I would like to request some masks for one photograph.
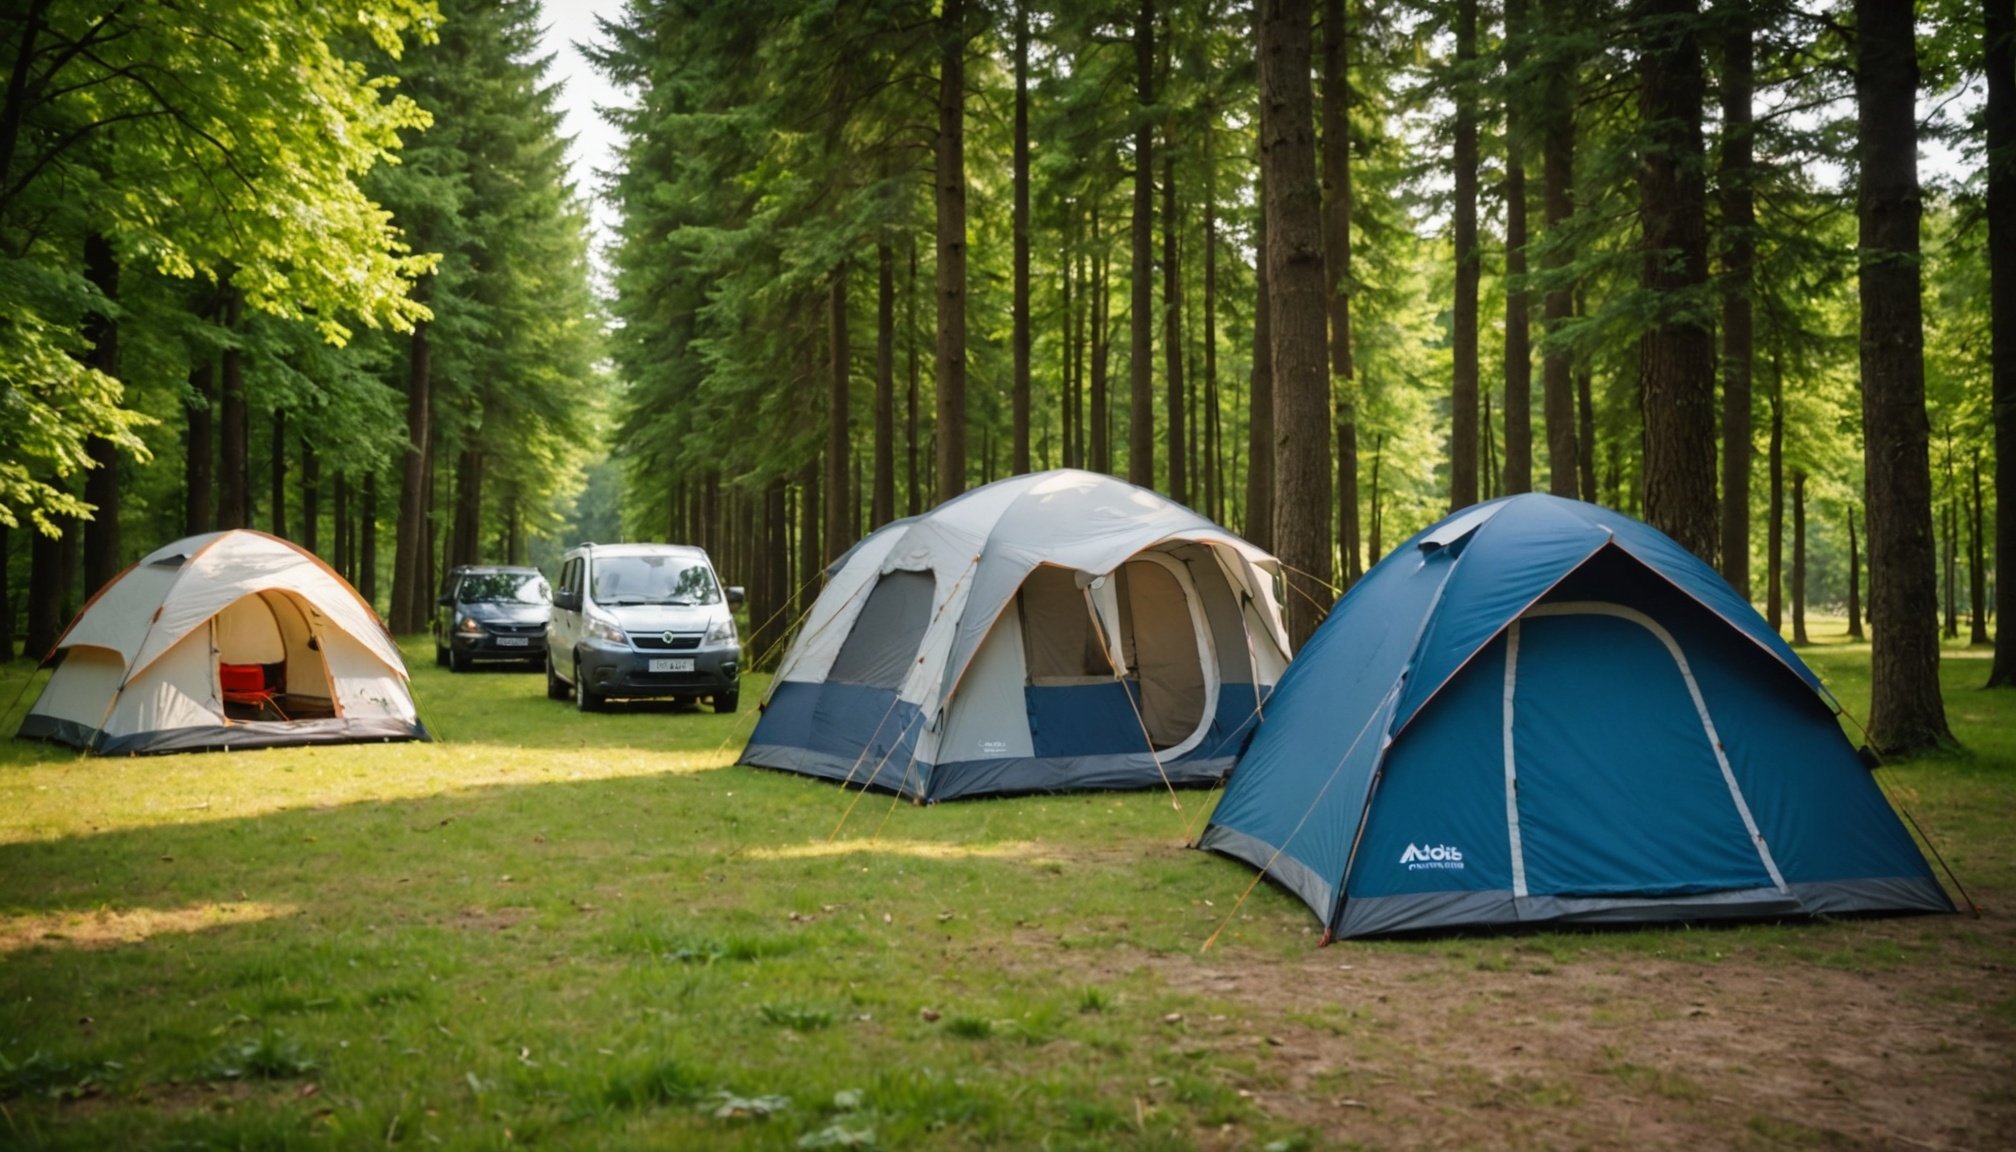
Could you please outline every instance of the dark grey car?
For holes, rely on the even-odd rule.
[[[510,566],[459,566],[450,572],[446,593],[438,599],[433,628],[437,663],[460,673],[479,661],[510,661],[543,666],[544,636],[551,613],[551,592],[546,580],[536,568]]]

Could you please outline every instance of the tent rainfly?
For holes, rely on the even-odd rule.
[[[417,716],[400,653],[372,610],[346,581],[315,557],[285,540],[255,531],[235,530],[188,537],[153,552],[106,585],[82,610],[48,656],[56,669],[18,731],[19,737],[62,741],[99,754],[118,755],[341,742],[429,739]]]
[[[1287,644],[1275,595],[1278,561],[1230,532],[1154,493],[1101,474],[1058,470],[1000,480],[870,534],[837,562],[774,681],[742,762],[894,791],[923,802],[992,793],[1148,787],[1216,781],[1228,771],[1261,703],[1286,666]]]
[[[1381,560],[1339,603],[1283,678],[1200,843],[1257,867],[1309,904],[1332,937],[1551,922],[1638,922],[1856,913],[1949,912],[1953,907],[1837,721],[1838,706],[1787,644],[1709,567],[1659,532],[1613,510],[1532,493],[1481,504],[1444,519]]]

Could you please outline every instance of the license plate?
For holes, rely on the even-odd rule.
[[[692,672],[694,668],[694,660],[690,658],[655,658],[649,660],[649,672],[657,673]]]
[[[496,643],[501,647],[529,647],[529,638],[523,637],[501,636],[496,638]]]

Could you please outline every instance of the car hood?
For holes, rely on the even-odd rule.
[[[550,609],[547,605],[532,605],[495,602],[473,602],[459,605],[459,611],[465,616],[480,622],[500,624],[543,624],[549,619]]]
[[[720,608],[715,606],[649,605],[598,605],[599,611],[614,619],[623,630],[631,632],[703,632],[715,621]]]

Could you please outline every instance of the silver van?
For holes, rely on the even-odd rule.
[[[546,637],[546,668],[548,697],[572,700],[581,711],[597,711],[611,698],[709,699],[716,713],[734,713],[738,707],[741,649],[730,609],[743,601],[743,589],[721,585],[704,549],[670,544],[582,544],[564,554]]]

